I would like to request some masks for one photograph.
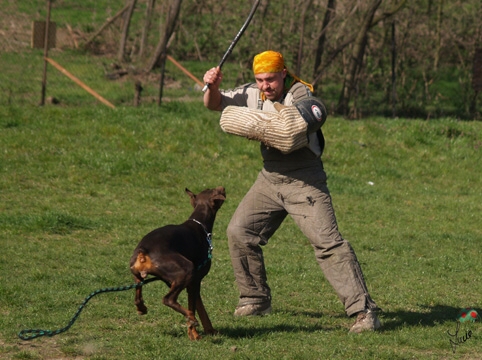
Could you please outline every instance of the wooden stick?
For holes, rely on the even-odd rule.
[[[167,55],[167,59],[169,60],[181,70],[189,77],[202,87],[204,84],[191,73],[186,69],[179,63],[173,58],[169,55]]]
[[[97,99],[106,105],[114,109],[115,109],[115,106],[111,103],[98,94],[93,90],[77,78],[56,62],[53,60],[49,58],[45,58],[46,62],[47,61],[56,68],[62,73],[68,77],[82,88],[88,92],[92,95]]]

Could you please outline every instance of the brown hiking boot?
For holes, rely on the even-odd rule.
[[[272,310],[270,302],[267,302],[263,303],[251,304],[241,305],[237,306],[234,313],[234,316],[260,316],[269,314]]]
[[[359,313],[358,314],[355,322],[350,329],[349,333],[360,333],[364,331],[374,331],[380,328],[381,324],[375,312],[370,310],[366,310]]]

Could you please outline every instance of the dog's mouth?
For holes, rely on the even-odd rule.
[[[218,195],[222,195],[225,199],[226,197],[226,192],[224,187],[222,186],[220,186],[216,188],[216,191]]]

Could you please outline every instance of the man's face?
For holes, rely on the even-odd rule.
[[[264,93],[267,99],[272,101],[276,101],[280,100],[283,95],[284,87],[284,80],[286,76],[286,68],[282,71],[277,73],[264,73],[256,74],[255,78],[258,89]]]

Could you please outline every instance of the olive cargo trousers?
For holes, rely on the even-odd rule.
[[[369,295],[361,269],[355,254],[350,244],[342,238],[338,228],[330,194],[326,184],[326,176],[321,161],[316,166],[287,172],[281,174],[263,169],[259,174],[257,179],[237,208],[228,226],[227,233],[232,264],[240,295],[239,306],[271,301],[271,293],[268,285],[261,245],[265,245],[285,218],[289,214],[313,246],[316,258],[325,276],[334,289],[345,308],[346,314],[350,316],[366,309],[377,310],[377,306]]]

